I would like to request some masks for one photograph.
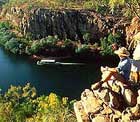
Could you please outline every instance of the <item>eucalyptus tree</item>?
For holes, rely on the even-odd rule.
[[[120,10],[120,7],[124,15],[129,16],[136,16],[140,17],[140,13],[139,15],[140,9],[140,0],[109,0],[109,6],[112,12],[113,13],[116,7],[117,9],[117,6]]]

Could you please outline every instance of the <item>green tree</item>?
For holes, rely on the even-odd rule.
[[[113,43],[120,43],[120,38],[119,34],[114,34],[116,35],[109,34],[108,37],[105,37],[100,39],[101,47],[101,53],[100,51],[101,55],[113,55],[114,54],[112,49],[111,46]]]
[[[19,45],[20,45],[17,38],[11,38],[10,40],[5,43],[5,47],[6,49],[11,51],[12,53],[17,54],[19,51]]]
[[[31,46],[31,50],[30,48],[31,53],[38,53],[42,48],[42,46],[39,41],[34,41]]]
[[[36,94],[36,90],[33,86],[32,88],[29,83],[22,87],[20,86],[14,87],[16,86],[11,86],[5,94],[1,94],[0,97],[0,121],[3,122],[76,122],[76,118],[73,112],[74,112],[71,106],[73,104],[68,101],[68,98],[65,97],[61,98],[55,94],[53,93],[49,93],[51,94],[47,96],[43,95],[39,97],[38,98]]]

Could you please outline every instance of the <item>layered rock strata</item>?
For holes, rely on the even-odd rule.
[[[27,12],[26,10],[16,7],[12,7],[12,8],[8,10],[4,10],[1,12],[1,16],[5,17],[5,19],[10,20],[13,24],[14,25],[18,27],[18,31],[19,29],[23,35],[31,35],[36,39],[44,37],[50,35],[58,35],[60,39],[61,38],[69,38],[73,40],[83,40],[83,36],[87,33],[88,33],[90,40],[94,42],[102,37],[103,37],[109,33],[114,33],[119,32],[123,35],[125,35],[125,28],[128,23],[127,24],[126,18],[120,17],[107,16],[103,16],[99,14],[94,11],[84,10],[66,10],[68,9],[60,10],[53,10],[45,8],[39,8],[33,9]]]

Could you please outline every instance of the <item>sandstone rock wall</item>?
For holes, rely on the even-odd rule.
[[[140,38],[138,34],[136,39],[135,35],[139,33],[140,33],[140,18],[136,16],[137,17],[135,17],[131,20],[131,24],[130,25],[126,27],[126,37],[127,45],[128,49],[134,49],[136,46],[136,42],[139,41]]]
[[[54,10],[42,8],[34,9],[29,12],[26,12],[26,11],[19,8],[13,7],[15,8],[12,8],[7,11],[3,11],[1,14],[2,16],[6,15],[5,18],[9,20],[16,26],[17,26],[21,33],[25,35],[28,34],[32,35],[35,38],[40,38],[44,37],[48,35],[57,35],[61,38],[69,38],[75,40],[82,40],[85,33],[89,33],[90,34],[90,38],[93,42],[106,35],[110,32],[114,33],[118,31],[125,35],[125,27],[127,24],[125,18],[120,17],[104,16],[98,14],[93,11],[83,10]]]
[[[81,100],[74,103],[74,108],[78,122],[139,122],[140,120],[140,87],[139,85],[135,86],[136,85],[127,87],[119,81],[112,81],[114,82],[109,81],[108,83],[104,83],[99,85],[99,83],[96,83],[92,85],[91,89],[86,89],[82,92],[81,96]]]

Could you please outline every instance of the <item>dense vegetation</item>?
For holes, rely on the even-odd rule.
[[[30,87],[30,83],[23,87],[16,87],[12,86],[4,95],[0,93],[0,121],[5,122],[77,122],[71,106],[72,104],[68,102],[68,98],[59,98],[56,94],[52,93],[48,96],[44,96],[37,97],[35,88]],[[55,36],[49,36],[41,39],[35,40],[28,36],[26,37],[19,37],[14,33],[13,28],[8,22],[0,22],[0,45],[15,54],[26,54],[30,55],[35,54],[41,54],[47,56],[60,56],[71,55],[69,56],[78,55],[89,55],[91,56],[95,54],[108,55],[112,55],[113,53],[111,49],[111,43],[119,43],[120,39],[119,34],[114,35],[110,34],[106,37],[102,38],[96,43],[90,43],[88,32],[83,36],[84,42],[71,40],[69,39],[60,40],[57,35]],[[26,9],[30,10],[35,7],[46,7],[58,9],[59,8],[87,9],[93,9],[102,14],[123,15],[130,17],[137,15],[139,16],[140,0],[6,0],[2,2],[1,1],[0,6],[2,3],[4,8],[9,8],[16,5]]]
[[[7,49],[16,54],[26,54],[30,55],[35,54],[42,54],[46,56],[60,56],[71,55],[69,56],[85,54],[94,55],[93,53],[97,54],[100,52],[101,55],[113,55],[110,45],[115,42],[118,42],[119,38],[118,34],[114,35],[110,34],[109,33],[107,37],[102,38],[96,43],[90,43],[89,36],[91,36],[87,33],[86,32],[83,36],[83,40],[76,41],[68,39],[60,40],[57,35],[55,36],[49,36],[41,39],[35,40],[28,36],[26,38],[24,37],[17,37],[17,35],[13,33],[12,28],[12,27],[6,23],[5,25],[2,21],[2,23],[0,23],[0,44],[4,46],[6,50]],[[124,15],[130,18],[135,15],[139,16],[140,1],[138,0],[50,0],[4,0],[3,3],[3,8],[10,8],[15,5],[20,7],[23,9],[27,10],[31,10],[32,8],[41,7],[46,7],[54,9],[62,8],[83,9],[91,9],[103,14],[108,15],[106,14],[119,15]],[[60,52],[58,53],[53,53],[55,52]]]
[[[17,86],[18,87],[12,86],[11,86],[5,94],[0,94],[0,122],[76,122],[76,119],[74,113],[72,104],[74,103],[72,101],[68,103],[68,98],[65,97],[61,98],[55,94],[54,93],[50,93],[50,95],[48,96],[43,95],[39,97],[37,97],[36,89],[33,87],[31,87],[29,83],[23,87]]]
[[[79,39],[79,41],[73,41],[69,39],[61,40],[59,39],[57,35],[55,36],[48,36],[48,37],[37,40],[34,40],[29,37],[18,37],[12,30],[13,27],[7,22],[1,22],[0,25],[0,45],[1,45],[6,49],[10,51],[15,54],[26,54],[30,55],[35,54],[40,54],[48,56],[65,56],[70,55],[68,56],[81,55],[89,55],[91,56],[95,54],[99,54],[99,51],[101,55],[108,55],[113,54],[111,48],[111,44],[114,43],[118,43],[120,39],[120,36],[116,34],[116,35],[109,34],[108,37],[101,38],[99,42],[97,43],[92,44],[90,43],[88,33],[83,36],[84,41],[82,44]]]
[[[82,9],[93,9],[100,13],[105,14],[109,14],[120,15],[118,14],[124,15],[128,17],[130,17],[134,15],[139,15],[140,1],[138,0],[5,0],[4,4],[5,3],[7,3],[3,6],[8,8],[12,6],[19,6],[23,8],[25,7],[28,11],[29,10],[35,7],[45,7],[54,8],[65,8]]]
[[[118,44],[122,43],[119,41],[121,41],[120,39],[120,35],[118,34],[114,34],[116,35],[109,34],[108,36],[100,39],[101,47],[101,53],[100,51],[101,55],[105,56],[106,55],[113,55],[114,53],[111,46],[114,42],[115,45],[115,43]]]

